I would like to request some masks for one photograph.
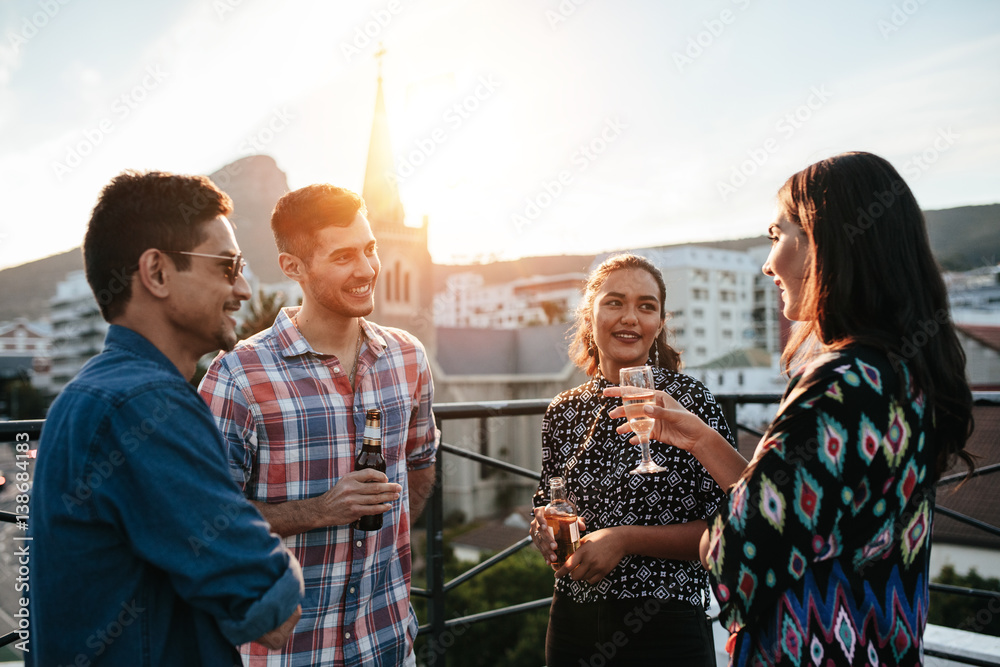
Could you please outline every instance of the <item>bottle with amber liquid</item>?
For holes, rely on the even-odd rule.
[[[382,453],[381,438],[381,414],[379,409],[374,408],[366,411],[365,426],[361,451],[356,458],[355,470],[368,469],[374,469],[386,473],[386,463]],[[383,514],[361,516],[355,523],[355,528],[364,531],[376,531],[381,529],[383,525]]]
[[[573,504],[567,499],[565,483],[563,477],[554,477],[549,480],[550,495],[551,501],[544,507],[544,517],[547,524],[551,529],[557,545],[555,552],[558,560],[551,563],[557,570],[579,547],[579,534],[577,510]]]

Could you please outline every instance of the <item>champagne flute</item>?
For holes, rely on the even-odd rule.
[[[620,369],[620,384],[624,409],[632,430],[638,435],[642,451],[642,459],[639,465],[630,472],[634,474],[654,473],[668,470],[652,462],[649,449],[650,435],[654,425],[654,419],[643,411],[644,406],[655,402],[654,392],[655,388],[652,368],[648,365]]]

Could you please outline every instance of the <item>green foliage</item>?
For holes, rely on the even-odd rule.
[[[415,649],[419,665],[428,665],[435,654],[444,652],[449,666],[474,667],[516,667],[544,665],[544,643],[548,617],[548,607],[457,627],[442,637],[440,646],[434,646],[425,634],[418,636]],[[462,584],[448,593],[446,599],[446,616],[451,619],[552,596],[554,580],[552,570],[530,546],[518,552]],[[445,549],[445,581],[450,580],[472,567],[469,563],[456,561],[451,549]],[[427,622],[426,601],[414,598],[414,605],[422,625]]]
[[[957,574],[952,565],[945,565],[934,581],[941,584],[999,592],[997,597],[989,599],[964,595],[938,592],[930,592],[929,623],[994,636],[1000,636],[1000,579],[995,577],[983,578],[973,567],[966,576]]]
[[[16,378],[0,383],[0,414],[15,420],[26,419],[40,419],[45,417],[49,400],[25,378]]]
[[[262,290],[258,290],[249,301],[248,311],[242,322],[237,329],[237,335],[240,340],[248,338],[272,325],[281,309],[286,305],[286,296],[281,292],[273,292],[267,293]]]

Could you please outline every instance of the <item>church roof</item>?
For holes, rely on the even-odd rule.
[[[376,96],[375,109],[362,195],[367,207],[369,220],[374,230],[402,226],[404,222],[404,212],[396,183],[396,174],[383,93],[381,76],[379,76]]]
[[[511,329],[457,328],[440,327],[436,329],[437,341],[437,360],[442,370],[449,375],[512,375],[557,374],[565,370],[568,364],[567,323]]]

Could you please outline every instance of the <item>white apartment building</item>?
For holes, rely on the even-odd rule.
[[[434,296],[435,326],[440,327],[508,329],[570,321],[580,300],[587,276],[582,273],[574,273],[526,278],[495,285],[485,285],[482,275],[470,272],[453,275],[446,280],[446,290]]]
[[[11,322],[0,323],[0,379],[20,375],[26,373],[32,386],[39,390],[49,391],[50,347],[50,330],[46,323],[31,323],[21,317]]]
[[[64,280],[57,285],[55,295],[50,302],[50,319],[52,330],[51,390],[56,394],[71,380],[89,359],[101,351],[108,325],[102,317],[83,270],[69,272]]]
[[[726,250],[694,245],[638,249],[632,251],[649,259],[661,270],[666,283],[665,311],[669,314],[668,324],[673,334],[672,344],[680,351],[686,368],[696,368],[738,350],[750,347],[769,347],[768,334],[777,332],[768,328],[769,315],[756,309],[766,309],[769,303],[776,303],[775,287],[759,283],[760,265],[748,252]],[[595,257],[594,268],[610,255],[606,254]],[[756,326],[754,313],[765,324],[763,328]]]

